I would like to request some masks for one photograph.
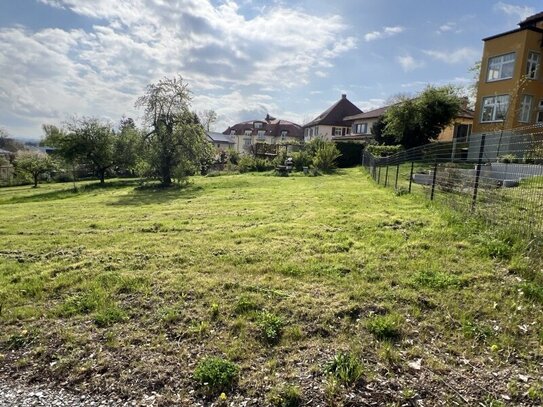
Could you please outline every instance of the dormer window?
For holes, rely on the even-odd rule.
[[[254,128],[257,129],[261,129],[263,127],[263,123],[259,122],[254,122]]]
[[[230,133],[230,135],[235,135],[236,133],[236,131],[235,130],[231,130]]]

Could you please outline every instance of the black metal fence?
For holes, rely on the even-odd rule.
[[[505,226],[527,236],[543,235],[543,126],[534,126],[507,131],[499,131],[485,134],[473,135],[466,139],[456,139],[450,142],[437,142],[404,151],[388,157],[376,157],[367,151],[363,152],[363,164],[378,184],[392,188],[399,194],[410,193],[426,196],[429,200],[438,201],[493,225]]]

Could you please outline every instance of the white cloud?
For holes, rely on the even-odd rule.
[[[384,27],[379,31],[373,31],[365,34],[364,37],[365,41],[368,42],[374,41],[380,39],[391,37],[401,33],[406,29],[401,26],[390,26],[388,27]]]
[[[0,28],[0,123],[16,116],[19,128],[11,125],[10,131],[15,134],[31,130],[36,134],[42,122],[60,121],[70,114],[95,115],[117,120],[124,113],[137,116],[132,104],[148,83],[166,75],[182,74],[197,95],[209,94],[214,97],[194,99],[194,109],[213,108],[210,100],[218,100],[227,104],[232,100],[246,100],[246,105],[231,103],[242,111],[249,110],[276,109],[273,114],[279,117],[278,109],[261,98],[251,99],[249,88],[284,90],[309,83],[314,73],[325,75],[327,69],[333,66],[337,57],[356,47],[356,39],[344,34],[349,28],[339,16],[318,16],[281,5],[266,7],[265,12],[249,18],[244,16],[236,2],[229,0],[216,5],[209,0],[127,0],[123,1],[99,0],[39,0],[51,6],[67,9],[89,18],[96,18],[96,25],[89,31],[77,30],[47,29],[32,31],[23,27]]]
[[[495,10],[500,11],[510,16],[517,18],[521,21],[532,15],[536,13],[535,9],[529,6],[515,5],[502,2],[499,2],[494,5]]]
[[[450,51],[424,50],[423,52],[427,55],[437,60],[450,64],[463,63],[465,62],[472,63],[477,60],[481,56],[481,52],[475,49],[467,47],[464,47],[453,51]]]
[[[355,105],[359,107],[363,112],[367,112],[385,106],[386,102],[386,100],[381,98],[371,98],[373,99],[363,100],[355,102]]]
[[[399,56],[396,58],[398,62],[401,66],[404,71],[407,72],[420,68],[424,66],[424,62],[422,61],[415,60],[411,55],[407,54],[403,56]]]

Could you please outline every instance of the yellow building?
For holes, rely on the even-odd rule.
[[[538,123],[543,123],[543,77],[540,66],[543,41],[543,11],[522,21],[517,29],[492,36],[484,39],[484,48],[479,79],[473,129],[473,134],[504,130],[509,130]]]

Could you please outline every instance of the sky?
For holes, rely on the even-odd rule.
[[[23,139],[41,139],[43,123],[59,125],[75,116],[95,116],[116,124],[124,116],[140,120],[143,113],[134,107],[135,100],[144,93],[147,85],[164,77],[182,76],[192,90],[192,110],[214,109],[219,115],[214,130],[223,132],[228,126],[244,120],[263,119],[267,114],[301,124],[311,120],[340,98],[343,93],[363,111],[379,107],[397,94],[414,94],[429,84],[468,86],[473,80],[469,70],[480,57],[483,45],[482,38],[515,28],[522,19],[543,10],[540,0],[503,1],[487,0],[284,0],[0,0],[0,126],[12,136]]]

